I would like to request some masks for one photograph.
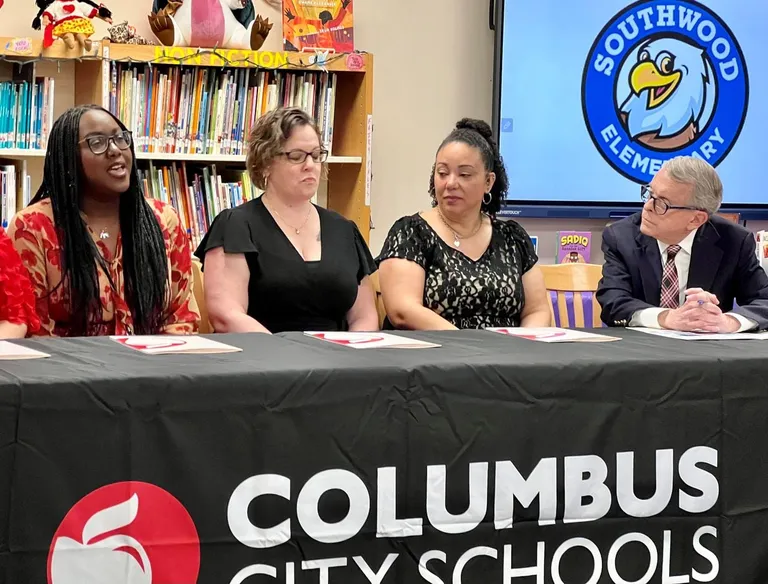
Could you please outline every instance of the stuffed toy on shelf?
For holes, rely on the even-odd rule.
[[[104,40],[108,40],[113,43],[124,44],[149,45],[155,45],[154,41],[146,39],[137,33],[135,27],[129,25],[127,21],[124,21],[107,28],[107,36],[104,37]]]
[[[152,13],[148,18],[151,29],[161,44],[167,46],[182,46],[208,48],[222,48],[252,50],[260,49],[273,26],[269,21],[256,14],[252,0],[154,0]],[[279,6],[280,0],[267,0],[274,7]]]
[[[91,0],[35,0],[39,10],[32,24],[33,29],[40,30],[42,24],[44,31],[43,48],[49,48],[53,43],[55,38],[61,38],[68,49],[75,49],[78,44],[86,51],[90,51],[92,47],[92,42],[90,38],[95,32],[92,21],[95,17],[111,24],[112,12],[104,6],[97,4]]]

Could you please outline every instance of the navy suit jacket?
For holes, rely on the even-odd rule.
[[[738,224],[717,216],[712,216],[709,221],[700,227],[693,242],[687,288],[699,287],[717,296],[722,312],[735,312],[756,322],[759,329],[768,329],[768,277],[756,258],[756,242],[753,234]],[[659,306],[661,287],[661,257],[657,240],[640,232],[641,213],[637,213],[606,228],[603,233],[602,248],[605,258],[601,280],[598,287],[597,298],[602,309],[601,318],[607,326],[628,326],[635,311]],[[739,305],[734,310],[734,301]]]

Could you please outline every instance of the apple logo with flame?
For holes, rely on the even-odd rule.
[[[104,486],[88,494],[71,508],[55,533],[49,554],[47,571],[49,584],[92,584],[109,582],[111,584],[196,583],[200,562],[199,538],[194,523],[186,510],[176,498],[166,491],[152,484],[140,482],[122,482]]]

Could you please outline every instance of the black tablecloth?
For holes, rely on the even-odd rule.
[[[19,342],[50,354],[51,359],[0,362],[0,580],[10,583],[44,582],[199,583],[257,582],[332,583],[499,582],[552,582],[768,582],[768,458],[765,445],[768,426],[768,342],[682,342],[619,329],[620,342],[545,344],[479,331],[407,334],[441,344],[441,348],[358,350],[334,345],[300,335],[215,335],[216,340],[243,348],[239,354],[147,356],[105,339],[28,340]],[[251,498],[264,487],[277,493]]]

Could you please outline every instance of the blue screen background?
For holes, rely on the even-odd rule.
[[[639,186],[616,171],[603,157],[593,143],[585,124],[581,100],[582,77],[587,57],[594,41],[613,16],[632,3],[625,0],[505,0],[500,106],[500,147],[510,178],[509,200],[522,203],[549,202],[560,204],[572,202],[595,203],[639,203]],[[747,66],[749,81],[749,104],[746,120],[737,142],[726,158],[717,168],[724,185],[724,204],[768,204],[768,139],[768,34],[764,28],[768,18],[768,0],[710,0],[702,3],[716,13],[728,26],[741,47]]]

